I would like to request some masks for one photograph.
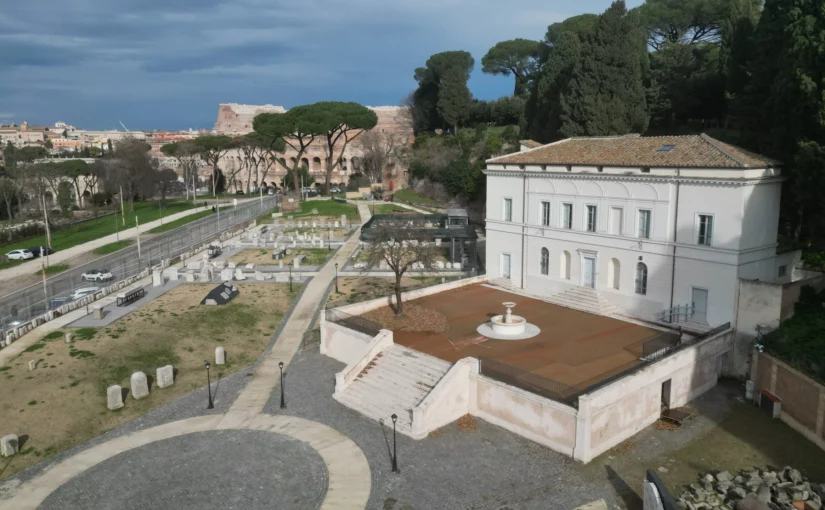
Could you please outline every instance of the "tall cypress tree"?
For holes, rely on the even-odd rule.
[[[469,112],[472,97],[467,85],[467,79],[463,70],[460,67],[454,66],[447,69],[444,73],[439,85],[438,96],[437,109],[444,121],[454,129],[454,133],[457,132],[457,126],[466,119]]]
[[[637,13],[627,11],[624,1],[620,0],[615,2],[600,16],[595,29],[585,35],[580,56],[574,68],[568,88],[561,93],[560,104],[561,133],[566,136],[585,136],[614,135],[646,131],[649,119],[644,81],[648,65],[646,46],[646,37]]]

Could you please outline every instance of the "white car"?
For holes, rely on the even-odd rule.
[[[109,270],[105,269],[90,269],[81,275],[81,278],[85,281],[105,281],[113,279],[113,274]]]
[[[7,259],[12,260],[25,260],[34,258],[34,254],[32,254],[29,250],[23,249],[19,249],[17,250],[13,250],[6,254]]]
[[[75,290],[75,291],[70,298],[71,301],[74,301],[95,293],[99,291],[99,287],[85,287],[87,288],[82,288]]]

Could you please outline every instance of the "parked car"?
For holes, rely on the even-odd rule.
[[[7,259],[12,260],[26,260],[34,258],[34,256],[32,252],[28,250],[24,249],[19,249],[10,251],[6,255]]]
[[[82,298],[95,293],[101,289],[98,287],[86,287],[78,289],[71,295],[70,300],[73,301],[78,300]]]
[[[85,281],[105,281],[113,279],[113,274],[109,270],[105,269],[90,269],[81,275],[81,278]]]
[[[50,247],[46,246],[38,246],[27,249],[32,253],[35,258],[40,257],[42,253],[42,255],[50,255],[54,252]]]
[[[237,190],[236,193],[236,195],[243,195],[246,193],[242,190]]]

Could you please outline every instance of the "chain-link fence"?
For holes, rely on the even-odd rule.
[[[137,244],[61,273],[46,280],[45,286],[42,282],[0,298],[0,331],[14,327],[59,306],[83,297],[113,283],[136,275],[146,268],[159,264],[162,260],[175,258],[197,246],[216,238],[223,232],[266,213],[279,205],[281,196],[270,196],[234,207],[225,208],[209,216],[160,234],[142,237],[139,249]],[[81,276],[93,269],[105,270],[112,273],[112,279],[105,282],[86,281]]]

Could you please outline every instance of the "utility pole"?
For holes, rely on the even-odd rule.
[[[141,259],[140,235],[139,228],[139,219],[137,215],[136,216],[136,224],[137,240],[138,258],[139,266],[138,271],[139,273],[142,267],[140,261]]]
[[[123,226],[125,226],[126,225],[125,220],[125,212],[123,200],[123,192],[122,185],[120,185],[120,198],[121,210]]]
[[[41,261],[42,278],[44,291],[44,295],[47,308],[47,310],[51,310],[51,304],[49,300],[46,273],[45,265]]]

